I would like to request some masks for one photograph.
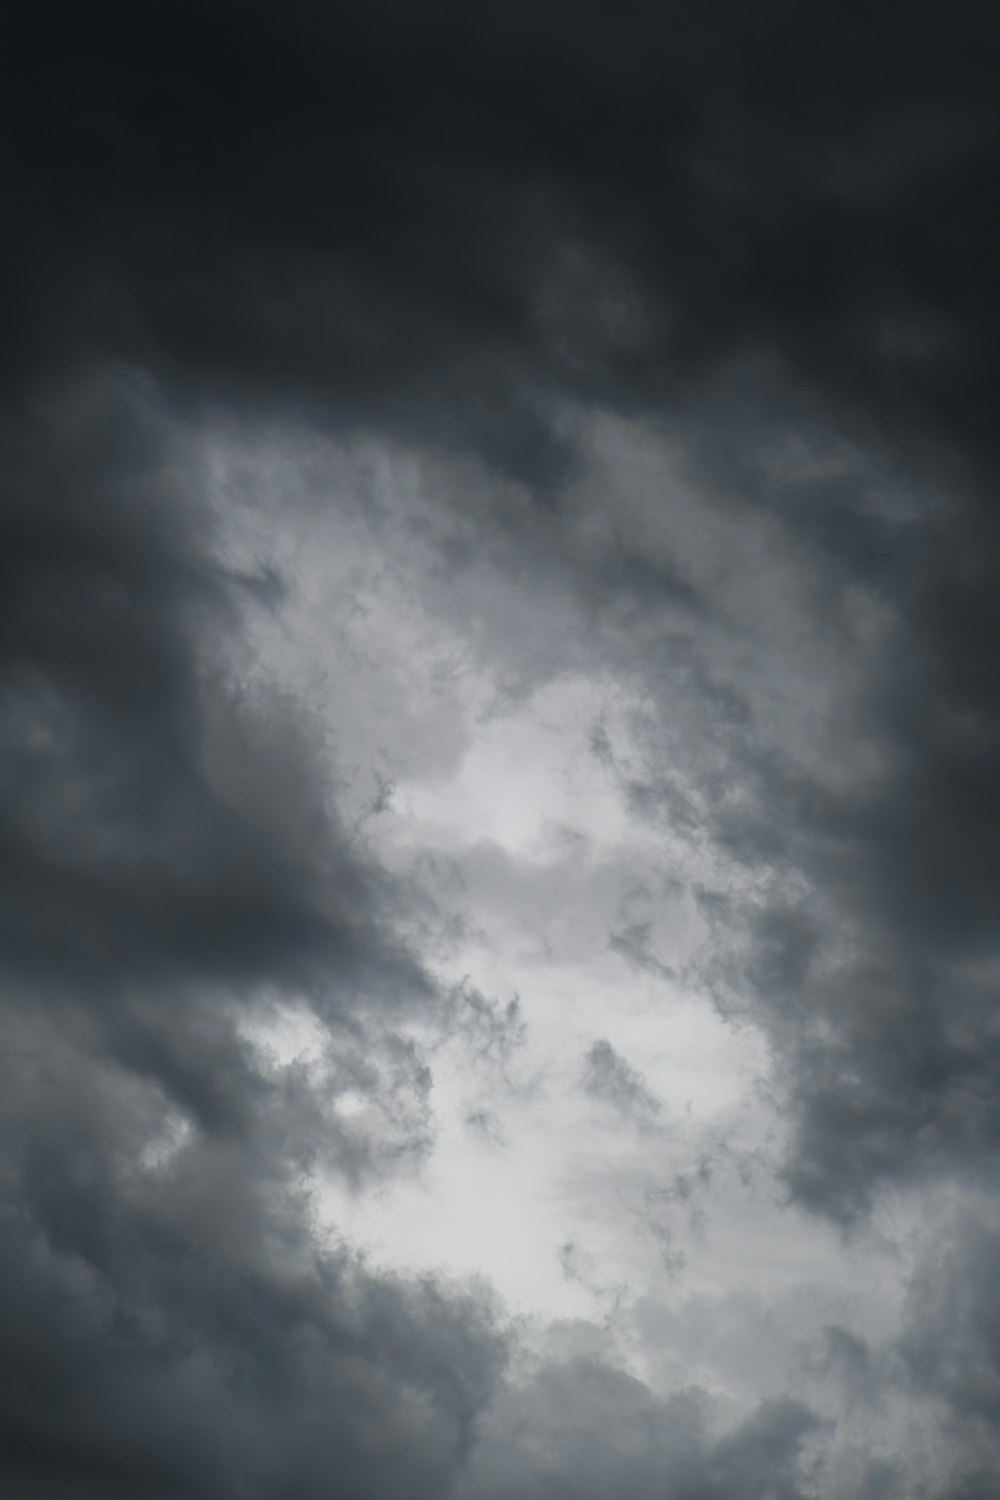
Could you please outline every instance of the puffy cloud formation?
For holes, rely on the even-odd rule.
[[[990,1493],[1000,1454],[1000,1338],[996,1300],[1000,898],[998,472],[1000,25],[984,5],[456,4],[40,2],[14,10],[1,52],[5,226],[0,260],[0,1029],[0,1481],[17,1500],[346,1500],[654,1495],[672,1500],[970,1500]],[[591,1298],[524,1317],[490,1283],[506,1275],[536,1298]]]

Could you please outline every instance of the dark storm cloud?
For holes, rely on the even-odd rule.
[[[301,989],[333,1015],[363,974],[369,992],[374,975],[388,1006],[429,990],[419,965],[377,928],[382,886],[338,825],[327,798],[322,750],[304,716],[238,658],[242,584],[213,548],[210,516],[196,476],[152,402],[112,374],[70,387],[9,411],[4,430],[3,594],[3,819],[0,873],[4,891],[2,968],[14,993],[25,983],[57,999],[78,999],[98,1017],[118,1012],[125,1030],[157,1047],[138,996],[161,986],[194,996],[200,987],[283,983]],[[173,1003],[173,1021],[182,1029],[185,1005]]]
[[[270,605],[220,554],[202,483],[169,416],[147,387],[114,371],[95,371],[9,404],[4,418],[0,881],[4,890],[0,974],[2,1149],[0,1476],[6,1493],[28,1496],[319,1494],[333,1472],[339,1492],[398,1493],[402,1466],[433,1490],[447,1481],[503,1355],[489,1311],[447,1295],[380,1282],[312,1240],[309,1173],[329,1169],[356,1185],[426,1146],[427,1066],[397,1029],[402,1016],[434,995],[430,979],[394,934],[390,887],[338,824],[321,750],[302,710],[259,678],[240,640],[244,610]],[[294,996],[325,1027],[326,1053],[315,1065],[280,1065],[253,1043],[244,1023],[265,1019],[275,990]],[[344,1119],[336,1108],[345,1091],[365,1106]]]
[[[482,1442],[479,1464],[483,1477],[472,1491],[498,1497],[524,1496],[532,1500],[563,1492],[586,1500],[620,1490],[637,1497],[667,1496],[671,1500],[763,1500],[767,1496],[796,1500],[808,1494],[809,1457],[803,1450],[816,1427],[815,1417],[795,1401],[763,1403],[746,1422],[721,1440],[712,1437],[707,1406],[700,1391],[684,1391],[666,1401],[657,1399],[641,1383],[594,1360],[581,1359],[541,1368],[527,1384],[502,1400]]]
[[[877,1460],[866,1465],[858,1496],[921,1494],[940,1500],[970,1500],[993,1493],[998,1457],[998,1401],[1000,1394],[1000,1327],[996,1281],[998,1238],[994,1215],[967,1211],[958,1218],[931,1224],[908,1280],[900,1335],[886,1341],[871,1341],[839,1325],[829,1325],[808,1357],[805,1368],[837,1382],[848,1415],[881,1413],[902,1399],[905,1421],[892,1461]]]
[[[996,1271],[1000,1238],[995,1225],[971,1214],[927,1248],[918,1262],[909,1287],[908,1313],[900,1348],[910,1380],[916,1389],[944,1402],[956,1422],[978,1435],[994,1463],[997,1456],[997,1437],[1000,1418],[1000,1307]]]
[[[252,1142],[195,1137],[156,1168],[139,1168],[136,1155],[157,1139],[157,1103],[122,1070],[100,1065],[56,1041],[30,1062],[22,1058],[20,1079],[4,1092],[4,1204],[0,1254],[4,1342],[0,1462],[5,1492],[27,1497],[146,1495],[398,1494],[402,1476],[421,1493],[445,1484],[469,1437],[471,1422],[494,1382],[503,1353],[486,1308],[424,1288],[377,1280],[353,1266],[349,1253],[316,1249],[285,1155]]]
[[[356,414],[420,384],[424,422],[469,424],[478,442],[518,471],[544,476],[555,450],[511,381],[590,385],[618,399],[741,346],[772,348],[844,395],[914,429],[913,414],[985,454],[994,444],[989,398],[998,311],[993,278],[998,228],[988,188],[996,165],[993,84],[998,37],[983,6],[868,8],[716,5],[626,6],[611,23],[600,5],[495,8],[233,4],[128,6],[104,1],[86,12],[58,2],[23,9],[11,27],[4,78],[12,232],[5,247],[9,375],[101,345],[164,371],[253,390],[338,398]]]
[[[0,74],[5,230],[0,266],[3,486],[0,564],[0,940],[5,1032],[1,1474],[13,1495],[300,1496],[446,1494],[496,1383],[502,1352],[487,1309],[434,1291],[390,1285],[315,1247],[304,1180],[317,1134],[353,1181],[372,1164],[367,1142],[339,1134],[310,1079],[265,1065],[239,1025],[274,985],[303,998],[335,1039],[331,1087],[410,1106],[417,1135],[428,1079],[393,1027],[409,1001],[434,1003],[433,984],[394,932],[394,893],[340,826],[308,721],[238,659],[244,610],[277,607],[275,578],[229,570],[177,432],[210,402],[281,403],[326,424],[388,431],[476,456],[526,485],[544,518],[496,515],[518,543],[543,535],[558,556],[574,446],[545,413],[557,396],[652,413],[674,400],[689,413],[714,372],[751,353],[908,479],[918,470],[948,498],[903,526],[872,515],[852,487],[762,493],[735,422],[700,445],[698,472],[734,482],[737,510],[765,509],[811,558],[818,616],[833,621],[849,585],[864,587],[896,623],[856,713],[884,757],[876,783],[845,794],[754,736],[754,704],[703,674],[706,710],[728,747],[722,770],[743,792],[697,820],[666,774],[632,785],[633,804],[687,822],[759,877],[768,899],[727,912],[710,890],[704,908],[743,939],[725,977],[771,1028],[795,1131],[787,1179],[799,1200],[848,1221],[886,1180],[985,1159],[998,1143],[994,953],[1000,903],[995,479],[1000,237],[997,24],[985,5],[401,6],[113,4],[25,6],[6,22]],[[687,1500],[797,1495],[809,1414],[786,1403],[714,1442],[684,1399],[666,1407],[613,1371],[560,1368],[537,1381],[535,1437],[502,1443],[485,1494],[674,1494]],[[666,595],[694,614],[711,606],[679,571],[611,527],[607,560],[578,593],[628,626]],[[934,1302],[908,1346],[914,1376],[991,1422],[996,1361],[987,1319],[952,1372],[935,1362],[946,1335]],[[487,1008],[468,1016],[486,1051],[516,1044],[519,1019]],[[625,956],[648,965],[652,950],[632,929]]]
[[[838,729],[871,747],[877,770],[837,786],[782,745],[766,744],[759,721],[731,738],[730,783],[740,794],[717,796],[705,819],[722,846],[746,869],[764,875],[765,889],[741,910],[704,907],[717,932],[744,930],[733,952],[730,994],[753,991],[787,1068],[797,1128],[788,1181],[796,1197],[846,1220],[866,1208],[880,1181],[986,1161],[997,1142],[994,938],[1000,906],[1000,876],[994,854],[1000,832],[991,773],[1000,739],[1000,707],[990,660],[999,636],[991,575],[996,549],[995,522],[984,500],[951,497],[903,526],[876,526],[863,575],[850,557],[826,553],[823,588],[861,589],[891,624],[867,663],[853,652],[849,662],[862,684]],[[808,548],[815,548],[818,525],[811,514],[793,524]],[[818,500],[822,511],[852,515],[850,499]]]

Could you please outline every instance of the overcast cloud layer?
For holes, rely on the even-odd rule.
[[[988,1500],[1000,1475],[1000,795],[999,427],[1000,373],[1000,24],[987,3],[509,4],[38,0],[6,18],[0,56],[4,229],[0,251],[0,1490],[30,1500]]]

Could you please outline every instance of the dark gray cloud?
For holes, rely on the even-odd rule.
[[[580,6],[49,3],[20,8],[7,25],[0,71],[4,197],[0,443],[0,956],[3,1231],[0,1476],[19,1497],[429,1495],[675,1494],[679,1500],[806,1495],[810,1413],[780,1401],[723,1438],[707,1431],[696,1395],[666,1401],[602,1365],[550,1368],[519,1393],[499,1387],[505,1344],[488,1300],[377,1276],[315,1231],[311,1174],[334,1169],[355,1187],[425,1149],[431,1072],[404,1025],[415,1014],[454,1027],[502,1066],[524,1037],[519,1012],[469,992],[444,997],[402,929],[406,896],[343,817],[317,724],[253,662],[247,619],[279,608],[294,579],[230,566],[189,432],[223,411],[283,413],[332,433],[373,433],[472,461],[498,481],[484,499],[444,497],[429,544],[455,572],[489,554],[514,578],[556,579],[603,668],[628,666],[646,692],[646,764],[619,767],[606,734],[594,747],[640,816],[706,858],[697,875],[710,952],[689,968],[769,1034],[791,1139],[783,1180],[794,1201],[850,1226],[891,1186],[948,1174],[986,1176],[998,1144],[995,932],[1000,914],[996,525],[1000,220],[993,205],[1000,145],[995,94],[1000,29],[985,5]],[[902,1348],[914,1387],[953,1412],[965,1440],[947,1500],[984,1493],[998,1413],[990,1232],[969,1230],[927,1281]],[[674,516],[662,546],[611,498],[574,511],[587,453],[566,411],[616,413],[679,434],[684,480],[718,530],[775,551],[771,573],[699,563],[693,517],[666,491],[645,497],[645,520]],[[817,675],[788,620],[828,646],[845,682],[825,759],[787,729],[777,684],[789,660],[804,703]],[[322,1064],[281,1065],[250,1038],[278,991],[296,999],[324,1032]],[[656,1102],[608,1042],[588,1059],[590,1091],[643,1119]],[[669,975],[642,921],[610,937],[633,967]],[[827,1355],[864,1384],[865,1350],[832,1334]],[[791,432],[813,467],[789,478]],[[867,1494],[889,1493],[885,1468],[866,1470]],[[731,645],[751,616],[751,660]],[[337,1115],[342,1096],[362,1097],[361,1115]],[[797,588],[785,616],[776,578]]]
[[[3,1312],[4,1352],[0,1469],[7,1492],[20,1495],[229,1495],[397,1493],[404,1471],[430,1490],[446,1482],[503,1359],[489,1310],[434,1290],[377,1280],[353,1264],[350,1252],[316,1246],[287,1152],[260,1136],[240,1141],[196,1134],[155,1166],[144,1160],[144,1148],[161,1145],[161,1100],[112,1063],[103,1065],[56,1040],[39,1055],[22,1050],[19,1074],[6,1082],[4,1104]]]
[[[795,361],[810,378],[833,383],[850,405],[914,427],[913,414],[989,453],[996,226],[986,190],[995,165],[992,19],[977,4],[925,9],[916,25],[895,3],[873,12],[822,6],[805,22],[795,5],[627,7],[612,28],[599,5],[497,8],[473,17],[460,7],[257,5],[244,14],[230,5],[129,7],[107,0],[81,18],[57,0],[19,13],[7,52],[4,104],[17,128],[8,181],[15,228],[6,248],[10,374],[101,345],[162,370],[253,389],[333,396],[357,413],[418,381],[442,423],[469,423],[492,455],[537,475],[554,450],[509,377],[593,385],[608,395],[665,382],[732,348],[764,345]],[[450,417],[435,396],[468,393]]]
[[[915,1388],[945,1403],[955,1423],[976,1435],[981,1446],[983,1464],[996,1461],[998,1406],[1000,1399],[1000,1310],[996,1285],[997,1229],[977,1214],[970,1214],[961,1222],[952,1226],[920,1257],[909,1287],[907,1317],[900,1347],[907,1373]]]
[[[701,619],[641,639],[626,629],[610,648],[624,662],[629,639],[636,649],[631,666],[646,696],[641,763],[618,764],[610,741],[597,749],[634,813],[687,848],[709,934],[700,967],[727,1013],[762,1020],[771,1037],[794,1132],[786,1179],[794,1198],[845,1223],[868,1211],[882,1184],[987,1166],[996,1139],[993,933],[997,895],[991,770],[999,725],[989,661],[996,633],[990,571],[996,545],[991,505],[984,495],[915,477],[827,429],[812,430],[783,385],[752,392],[740,377],[695,430],[678,423],[688,479],[702,503],[706,529],[725,527],[745,546],[745,564],[699,584],[709,603]],[[648,952],[644,927],[632,925],[613,933],[615,947],[641,968],[673,958]],[[676,518],[663,522],[672,545],[690,547]],[[698,525],[691,506],[673,500],[662,508]],[[789,440],[806,456],[790,461]]]
[[[589,1096],[645,1128],[655,1123],[660,1110],[660,1103],[649,1089],[640,1073],[629,1064],[605,1038],[594,1041],[585,1058],[583,1087]]]
[[[473,1494],[541,1497],[560,1492],[595,1498],[619,1487],[637,1496],[667,1495],[675,1500],[762,1500],[769,1495],[794,1500],[809,1494],[807,1440],[817,1424],[808,1411],[793,1401],[765,1403],[741,1426],[720,1440],[712,1434],[707,1403],[697,1390],[684,1391],[665,1401],[656,1399],[641,1383],[592,1359],[583,1358],[540,1367],[525,1385],[499,1403],[492,1424],[484,1432]]]
[[[428,1068],[398,1028],[409,1007],[433,999],[433,984],[395,932],[387,882],[339,825],[309,719],[255,673],[240,644],[244,610],[269,606],[217,553],[209,505],[168,416],[143,385],[113,372],[75,379],[9,408],[4,418],[2,693],[2,915],[3,1279],[0,1468],[5,1490],[22,1496],[325,1493],[332,1472],[340,1492],[397,1493],[403,1467],[432,1488],[446,1482],[503,1357],[491,1313],[452,1295],[382,1282],[314,1239],[308,1182],[314,1170],[332,1170],[357,1184],[423,1147]],[[324,1026],[328,1053],[315,1068],[279,1064],[252,1041],[248,1025],[266,1017],[275,987],[297,998]],[[367,1110],[343,1120],[336,1107],[345,1091],[362,1096]]]
[[[944,515],[914,525],[889,567],[879,569],[876,595],[892,621],[885,638],[859,673],[863,689],[844,715],[848,732],[871,747],[875,770],[838,785],[782,748],[753,747],[753,731],[735,745],[728,771],[741,792],[710,814],[722,843],[747,870],[768,871],[765,884],[736,918],[734,910],[715,912],[720,928],[744,929],[732,959],[734,990],[752,989],[785,1063],[798,1125],[788,1184],[800,1199],[846,1219],[869,1204],[880,1182],[987,1161],[996,1138],[992,939],[997,893],[991,852],[995,839],[989,769],[999,724],[984,658],[994,637],[992,593],[974,556],[993,556],[992,521],[979,507],[947,504]],[[857,582],[846,567],[841,582]]]

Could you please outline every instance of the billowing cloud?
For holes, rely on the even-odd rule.
[[[5,234],[0,259],[0,1121],[0,1481],[17,1497],[282,1497],[667,1495],[679,1500],[972,1500],[996,1471],[1000,1357],[990,1270],[996,1248],[998,809],[997,543],[998,25],[984,6],[513,5],[51,3],[17,9],[2,46]]]

